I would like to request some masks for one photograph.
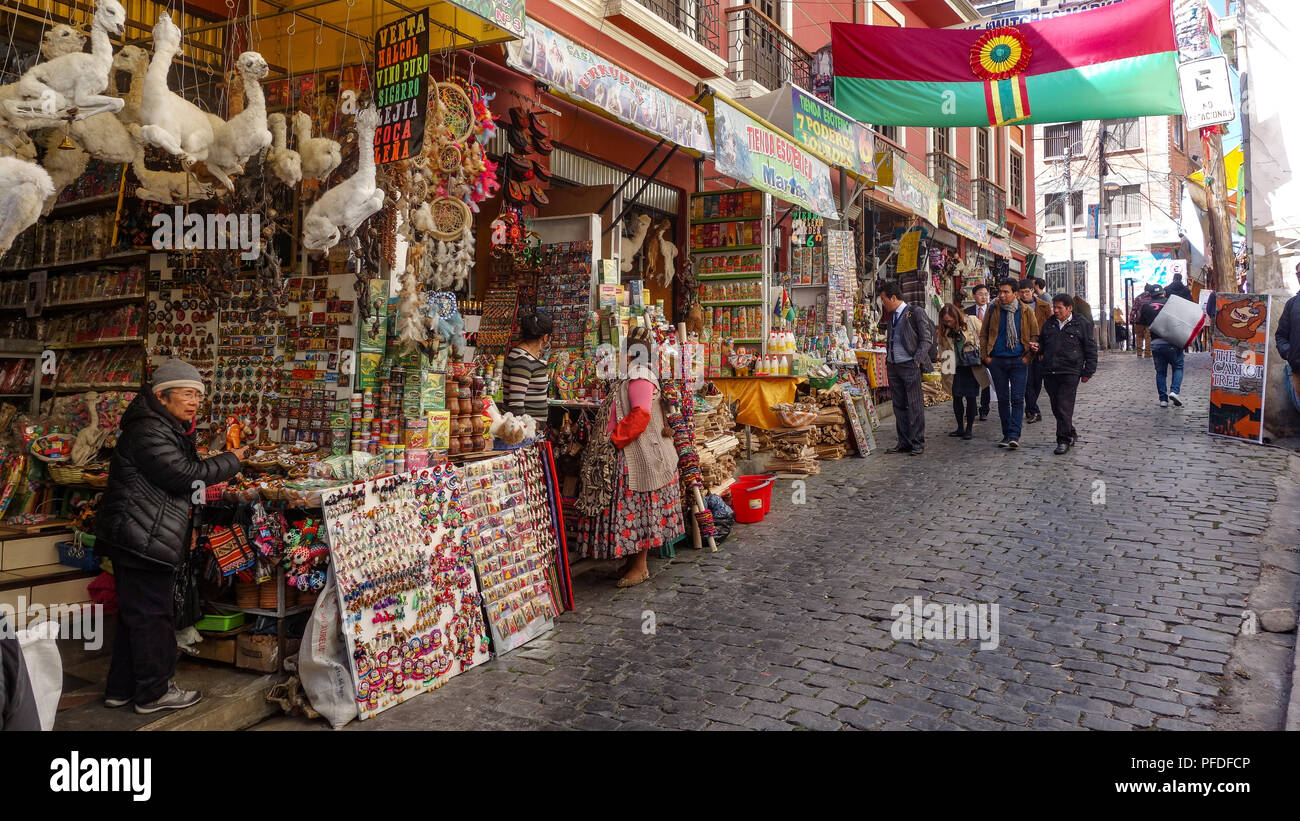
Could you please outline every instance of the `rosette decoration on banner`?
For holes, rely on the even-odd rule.
[[[1003,27],[987,31],[977,40],[970,50],[970,64],[972,72],[985,82],[985,95],[990,125],[998,126],[1023,121],[1030,116],[1030,107],[1023,73],[1029,65],[1032,49],[1021,32],[1013,27]]]

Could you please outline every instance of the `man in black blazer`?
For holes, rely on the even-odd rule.
[[[990,293],[987,285],[982,283],[974,286],[973,293],[975,304],[965,309],[966,314],[976,316],[982,323],[990,306]],[[991,401],[990,388],[985,386],[980,392],[979,417],[980,422],[986,420],[989,414]]]

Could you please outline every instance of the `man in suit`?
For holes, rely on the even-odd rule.
[[[973,290],[974,304],[965,309],[966,314],[976,316],[982,323],[989,309],[990,296],[989,287],[982,283],[975,286]],[[985,421],[989,415],[991,399],[991,387],[985,387],[980,391],[978,420]]]
[[[921,375],[931,369],[931,350],[934,343],[934,328],[922,310],[905,302],[899,284],[890,282],[880,288],[881,302],[888,327],[886,346],[887,350],[887,371],[898,438],[897,446],[886,449],[886,453],[908,453],[919,455],[924,452],[925,436],[924,406]]]

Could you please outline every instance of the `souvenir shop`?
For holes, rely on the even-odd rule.
[[[814,473],[817,459],[871,451],[875,412],[852,339],[863,245],[854,231],[840,229],[829,167],[821,154],[718,94],[694,103],[647,84],[523,15],[486,20],[440,2],[415,13],[387,4],[353,15],[349,3],[234,18],[147,5],[148,20],[127,18],[118,0],[99,0],[93,13],[59,2],[15,19],[15,59],[0,68],[8,85],[40,63],[57,107],[53,116],[18,86],[0,114],[0,457],[0,596],[112,602],[111,564],[94,554],[94,514],[124,411],[161,362],[178,357],[198,367],[207,389],[196,436],[201,453],[248,447],[245,469],[229,483],[203,489],[177,615],[195,656],[252,670],[281,671],[311,618],[331,623],[345,645],[359,716],[373,715],[543,633],[574,603],[568,541],[585,438],[608,385],[598,364],[638,327],[650,328],[657,347],[692,540],[716,548],[709,496],[740,491],[738,425],[761,430],[771,472]],[[503,361],[526,313],[550,314],[548,425],[503,411]],[[111,49],[100,96],[73,100],[74,53]],[[735,184],[693,194],[699,160]],[[783,162],[776,176],[797,182],[790,191],[764,183],[764,167]],[[479,57],[465,46],[504,43],[503,61]],[[553,74],[557,49],[586,83]],[[737,138],[752,124],[769,138],[752,145]],[[756,395],[734,419],[727,398]]]

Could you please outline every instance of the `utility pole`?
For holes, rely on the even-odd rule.
[[[1073,217],[1071,173],[1072,159],[1072,147],[1067,133],[1065,137],[1066,142],[1065,151],[1065,213],[1068,260],[1067,265],[1067,279],[1065,292],[1074,297],[1075,270]]]
[[[1113,323],[1108,322],[1109,270],[1108,264],[1109,218],[1109,198],[1106,183],[1107,172],[1105,139],[1107,134],[1106,121],[1099,121],[1098,143],[1099,151],[1098,184],[1100,217],[1098,231],[1098,266],[1100,311],[1099,320],[1100,324],[1099,345],[1105,349],[1110,349],[1108,326],[1113,331]]]
[[[1222,144],[1218,125],[1200,130],[1206,157],[1207,194],[1211,226],[1211,240],[1214,282],[1208,283],[1212,290],[1234,293],[1238,291],[1235,273],[1235,260],[1231,239],[1231,230],[1226,209],[1227,195]]]
[[[1239,116],[1242,127],[1243,165],[1244,171],[1243,186],[1238,192],[1238,209],[1245,208],[1245,241],[1244,245],[1247,261],[1247,277],[1245,289],[1247,293],[1254,293],[1255,284],[1254,269],[1253,213],[1251,167],[1251,144],[1249,74],[1248,53],[1244,52],[1243,45],[1246,29],[1245,0],[1239,0],[1237,11],[1238,21],[1236,47],[1236,62],[1239,77],[1241,106]]]

